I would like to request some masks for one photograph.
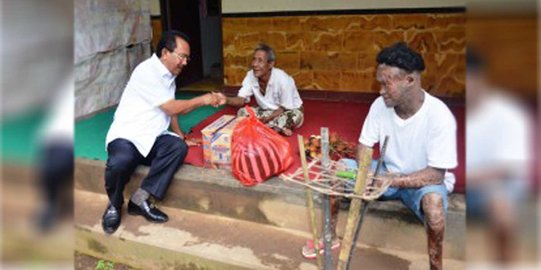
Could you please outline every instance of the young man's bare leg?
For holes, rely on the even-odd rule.
[[[422,198],[422,207],[425,217],[425,227],[427,232],[428,246],[428,252],[430,264],[430,269],[442,269],[443,238],[444,237],[445,221],[445,214],[441,195],[434,193],[429,193]]]

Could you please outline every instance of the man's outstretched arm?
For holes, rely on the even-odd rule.
[[[207,105],[211,105],[216,107],[225,104],[226,100],[224,95],[220,93],[207,93],[209,94],[202,95],[189,100],[179,100],[173,99],[166,102],[159,107],[168,115],[171,116],[181,114],[186,114],[199,107]]]
[[[240,97],[227,97],[226,100],[226,104],[229,105],[237,107],[240,107],[244,105],[245,103],[245,102],[244,98]]]

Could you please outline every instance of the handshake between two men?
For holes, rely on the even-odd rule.
[[[210,105],[214,107],[217,107],[226,104],[226,96],[222,93],[213,92],[203,95],[205,105]]]

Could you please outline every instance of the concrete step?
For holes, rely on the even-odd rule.
[[[75,248],[77,252],[142,269],[316,269],[315,260],[305,260],[300,253],[300,248],[309,237],[307,233],[264,224],[189,211],[173,207],[161,207],[171,218],[166,224],[150,224],[143,217],[127,215],[124,206],[121,226],[113,235],[104,234],[101,227],[101,216],[108,200],[106,195],[75,189]],[[422,254],[369,247],[360,244],[356,249],[352,262],[352,269],[422,269],[428,266],[427,255]],[[444,259],[444,269],[464,269],[464,261]],[[335,263],[338,251],[333,253]]]
[[[177,173],[169,189],[166,198],[160,205],[168,207],[221,216],[258,223],[301,232],[309,232],[308,212],[305,201],[305,190],[287,183],[277,178],[273,178],[254,187],[247,188],[241,185],[232,175],[230,171],[207,169],[187,165],[183,165]],[[399,202],[373,202],[370,207],[364,222],[359,242],[374,247],[420,253],[426,253],[426,235],[423,225]],[[452,195],[448,213],[444,244],[444,257],[461,260],[465,258],[464,252],[465,232],[465,210],[463,195]],[[105,166],[103,161],[79,159],[76,162],[75,185],[77,189],[104,194],[104,172]],[[141,166],[137,170],[127,187],[125,197],[128,198],[131,193],[136,190],[148,172],[148,167]],[[342,237],[347,217],[346,210],[339,213],[338,234]],[[322,212],[318,210],[318,217]]]

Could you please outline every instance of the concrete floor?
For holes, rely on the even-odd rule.
[[[98,257],[102,257],[139,268],[159,268],[181,264],[192,263],[200,268],[209,267],[213,269],[316,269],[315,260],[305,260],[300,253],[300,249],[310,234],[250,222],[167,207],[160,207],[170,215],[170,221],[164,224],[151,224],[141,217],[127,215],[124,210],[122,225],[116,233],[110,236],[103,234],[100,223],[102,212],[107,202],[107,196],[90,192],[76,191],[76,208],[75,215],[77,231],[76,236],[76,248],[79,252]],[[371,248],[365,245],[358,245],[355,251],[351,269],[426,269],[428,265],[426,254],[422,254],[386,249]],[[444,263],[445,269],[464,269],[464,261],[445,259]],[[144,256],[144,259],[133,260],[133,256]],[[334,251],[333,255],[336,260],[339,251]],[[155,259],[153,254],[159,254],[159,260]]]

